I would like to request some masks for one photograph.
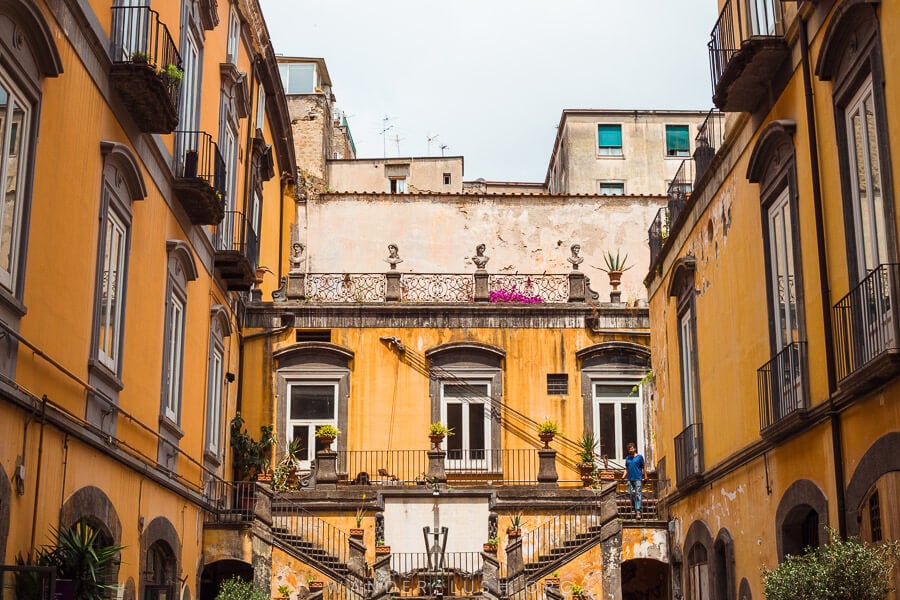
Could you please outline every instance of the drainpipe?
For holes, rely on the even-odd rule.
[[[846,538],[845,488],[844,461],[839,413],[834,407],[833,394],[836,389],[836,372],[833,352],[834,340],[831,318],[830,290],[828,280],[828,273],[820,175],[813,90],[810,63],[808,37],[805,20],[801,17],[799,21],[799,38],[805,97],[813,198],[816,226],[816,237],[823,320],[823,330],[826,352],[825,356],[830,408],[829,415],[831,428],[835,486],[837,491],[838,529],[841,538]]]
[[[38,505],[40,497],[43,446],[44,442],[44,432],[46,421],[46,409],[48,398],[46,394],[41,398],[40,422],[39,437],[35,483],[35,491],[31,529],[30,546],[30,555],[34,555],[35,549],[36,526],[38,511]]]

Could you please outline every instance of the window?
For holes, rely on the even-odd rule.
[[[682,387],[682,397],[683,419],[684,425],[688,426],[696,422],[695,381],[695,367],[693,329],[693,314],[691,309],[687,308],[679,317],[679,344]]]
[[[624,195],[625,191],[625,186],[624,182],[618,181],[598,181],[598,194],[603,195]]]
[[[183,75],[182,83],[179,89],[179,118],[175,141],[176,173],[183,174],[185,165],[183,163],[187,150],[198,148],[197,133],[199,126],[200,74],[202,67],[201,47],[197,37],[192,27],[186,26],[183,30],[180,54],[182,59]]]
[[[176,580],[176,560],[173,552],[165,541],[156,541],[148,549],[146,557],[146,570],[144,574],[144,600],[177,600],[175,586]]]
[[[623,152],[622,145],[622,136],[621,125],[617,124],[598,124],[598,154],[602,156],[622,156]]]
[[[232,8],[230,12],[227,45],[226,62],[237,66],[241,26],[236,11]]]
[[[100,311],[97,336],[98,340],[97,351],[99,361],[114,373],[118,373],[119,353],[121,342],[121,331],[123,323],[123,305],[126,270],[126,250],[128,239],[128,230],[123,220],[113,209],[107,212],[101,267],[100,302]],[[113,193],[107,189],[106,194]]]
[[[279,69],[286,94],[308,94],[313,93],[316,89],[316,69],[315,64],[309,63],[292,63],[279,65]]]
[[[701,544],[697,543],[691,549],[688,555],[688,572],[689,594],[688,598],[691,600],[707,600],[710,598],[709,585],[709,579],[708,556],[707,549]]]
[[[16,293],[20,253],[21,249],[23,215],[27,185],[33,165],[29,144],[31,137],[30,129],[32,121],[32,105],[15,86],[0,67],[0,145],[0,181],[4,182],[4,192],[0,208],[0,284],[12,293]]]
[[[265,88],[261,85],[259,85],[258,92],[257,107],[255,125],[256,129],[262,131],[264,127],[265,112],[266,104],[266,93]]]
[[[593,399],[595,405],[594,418],[594,431],[599,439],[599,454],[617,462],[623,462],[626,456],[626,444],[634,442],[640,448],[644,448],[641,408],[642,401],[640,388],[634,389],[639,381],[606,381],[594,382]]]
[[[857,273],[860,280],[881,264],[889,262],[885,206],[882,188],[878,140],[878,131],[871,75],[852,100],[845,111],[852,197],[853,219],[855,238]]]
[[[389,192],[391,193],[402,194],[407,192],[406,179],[404,178],[389,178]]]
[[[879,495],[877,488],[871,494],[867,502],[868,508],[869,524],[870,538],[872,543],[878,543],[883,539]]]
[[[451,173],[443,173],[443,184],[446,185],[450,185],[451,183]]]
[[[228,313],[222,305],[215,305],[211,310],[209,353],[207,372],[206,417],[206,443],[205,448],[207,458],[211,458],[217,467],[221,458],[222,420],[224,401],[225,377],[225,345],[224,338],[230,335],[231,328]]]
[[[338,381],[300,381],[287,383],[289,409],[285,439],[299,442],[301,450],[301,467],[308,469],[317,452],[324,448],[315,437],[316,430],[325,424],[337,427]]]
[[[442,383],[442,421],[456,433],[447,439],[447,467],[472,468],[489,468],[490,434],[490,383],[477,381],[455,381]]]
[[[331,343],[331,329],[297,329],[295,335],[295,341],[300,342],[324,342]]]
[[[165,368],[166,385],[164,394],[165,400],[165,417],[174,423],[178,423],[180,415],[181,399],[181,383],[183,359],[184,331],[184,302],[176,292],[170,295],[167,306],[166,351],[167,358]]]
[[[681,400],[684,430],[674,438],[676,485],[688,484],[696,479],[702,472],[704,467],[703,454],[703,440],[698,369],[695,312],[695,278],[696,260],[691,254],[679,259],[674,268],[668,294],[677,298],[676,309],[678,333],[679,370],[682,396]]]
[[[689,127],[686,125],[666,125],[665,129],[666,133],[666,157],[690,157],[690,148]]]
[[[547,374],[547,395],[568,395],[568,374]]]

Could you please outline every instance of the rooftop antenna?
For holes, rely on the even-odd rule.
[[[426,133],[427,145],[427,153],[430,157],[431,147],[431,145],[432,141],[433,141],[439,137],[439,133],[432,136],[428,136]]]
[[[397,156],[401,156],[400,147],[400,142],[406,138],[400,138],[399,134],[395,134],[393,141],[395,142],[397,149]]]
[[[444,154],[445,150],[449,148],[449,145],[445,144],[441,144],[440,146],[441,152],[441,156],[444,157]]]
[[[386,133],[393,128],[393,125],[388,125],[390,117],[386,115],[383,119],[383,128],[380,133],[383,139],[383,158],[386,158]]]

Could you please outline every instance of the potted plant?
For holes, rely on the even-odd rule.
[[[319,590],[324,589],[324,581],[315,579],[314,575],[307,575],[307,586],[310,591]]]
[[[234,576],[221,582],[214,600],[269,600],[269,592],[263,590],[255,586],[252,581],[246,581],[237,576]]]
[[[232,462],[236,481],[251,481],[261,473],[266,472],[271,459],[271,451],[276,442],[271,426],[265,425],[260,427],[261,435],[259,441],[255,440],[243,427],[244,421],[239,412],[232,420],[230,424],[230,446],[232,450]]]
[[[617,249],[615,255],[609,250],[603,256],[606,268],[602,270],[608,274],[611,287],[613,291],[617,290],[621,280],[622,273],[630,268],[634,265],[627,265],[628,254],[622,257]]]
[[[285,452],[285,456],[280,460],[274,471],[272,479],[272,488],[280,491],[295,490],[299,488],[299,482],[298,473],[300,465],[302,447],[299,440],[293,440],[289,442]]]
[[[376,542],[375,547],[375,551],[376,555],[390,554],[390,546],[386,545],[384,539],[379,538]]]
[[[549,577],[544,578],[544,584],[548,586],[559,586],[560,582],[558,571],[553,571]]]
[[[510,516],[510,525],[507,529],[507,535],[510,537],[516,537],[521,536],[521,528],[524,523],[523,516],[521,512],[517,512]]]
[[[290,595],[291,592],[289,587],[285,585],[281,585],[277,588],[281,598],[287,599],[291,596]]]
[[[333,442],[342,432],[330,424],[319,426],[316,430],[315,436],[323,445],[323,450],[330,450],[330,447]]]
[[[442,422],[434,422],[429,427],[429,436],[434,449],[439,449],[440,444],[441,444],[446,436],[454,434],[453,429],[446,427]]]
[[[572,584],[570,590],[572,597],[576,599],[581,599],[587,597],[587,590],[583,586],[576,584]]]
[[[493,553],[497,552],[499,542],[499,538],[495,536],[488,539],[483,545],[483,551],[489,553]]]
[[[177,91],[181,84],[183,79],[184,71],[178,65],[169,63],[164,68],[159,74],[161,79],[172,92]]]
[[[365,507],[361,506],[357,508],[355,518],[356,526],[355,528],[351,528],[349,532],[351,536],[356,537],[363,537],[365,530],[361,526],[362,520],[366,513]]]
[[[579,463],[580,476],[585,486],[590,485],[593,481],[593,475],[595,468],[595,463],[596,449],[598,442],[592,432],[586,430],[578,442],[579,448],[577,455]]]
[[[559,432],[557,424],[553,421],[549,419],[546,419],[538,425],[538,432],[539,438],[544,444],[544,448],[549,448],[549,442],[553,440],[554,436],[558,434]]]
[[[135,51],[131,53],[130,59],[133,64],[140,64],[144,65],[148,64],[148,56],[146,52],[140,51]]]

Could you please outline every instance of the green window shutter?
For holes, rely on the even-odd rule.
[[[666,143],[667,155],[674,156],[688,155],[690,151],[689,128],[687,125],[666,125]]]
[[[622,148],[622,138],[621,125],[616,124],[612,125],[600,124],[598,127],[598,147],[605,147]]]

